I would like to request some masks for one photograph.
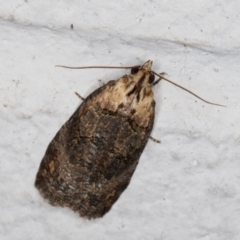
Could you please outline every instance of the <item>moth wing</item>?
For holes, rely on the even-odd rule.
[[[36,178],[35,185],[46,200],[53,205],[62,206],[66,206],[79,213],[81,217],[90,218],[102,217],[111,207],[128,185],[135,170],[142,152],[146,144],[153,126],[154,112],[146,128],[138,127],[134,121],[128,117],[121,116],[116,112],[101,107],[101,95],[113,88],[117,81],[111,81],[90,94],[77,109],[67,122],[64,124],[50,143],[43,158]]]

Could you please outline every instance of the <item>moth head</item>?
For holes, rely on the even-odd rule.
[[[150,60],[149,60],[146,62],[141,66],[135,66],[131,69],[131,73],[136,84],[139,84],[145,87],[149,86],[150,84],[151,86],[155,79],[155,77],[151,70],[152,64],[153,62]]]

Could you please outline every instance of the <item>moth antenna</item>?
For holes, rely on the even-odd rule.
[[[152,73],[159,77],[161,78],[159,79],[163,79],[168,82],[186,91],[194,96],[198,98],[204,102],[208,103],[208,104],[224,107],[225,107],[227,106],[219,104],[211,102],[210,102],[202,98],[196,94],[184,87],[180,85],[179,85],[176,83],[161,75],[156,73],[157,72],[152,71]],[[157,80],[158,82],[160,81],[158,80]]]
[[[107,68],[111,69],[109,68],[114,69],[131,69],[137,66],[90,66],[74,67],[60,65],[56,65],[55,67],[59,67],[73,69],[82,69],[97,68]]]

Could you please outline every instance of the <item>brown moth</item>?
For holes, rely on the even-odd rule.
[[[109,210],[129,184],[132,176],[137,166],[140,157],[146,145],[153,127],[155,111],[155,103],[152,88],[160,79],[154,82],[154,74],[168,81],[170,81],[151,70],[152,65],[152,61],[149,60],[141,66],[132,67],[131,74],[123,76],[117,80],[110,81],[90,94],[82,103],[68,121],[64,124],[50,143],[43,158],[38,172],[36,178],[35,185],[44,199],[54,206],[68,207],[79,214],[80,216],[88,219],[101,217]]]

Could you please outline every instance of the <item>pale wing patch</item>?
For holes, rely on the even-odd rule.
[[[140,126],[146,127],[149,123],[149,120],[151,120],[154,112],[153,100],[154,101],[153,96],[154,98],[151,88],[146,88],[146,93],[144,98],[138,102],[135,100],[133,105],[133,109],[135,109],[135,112],[132,118],[136,121],[136,123]]]

